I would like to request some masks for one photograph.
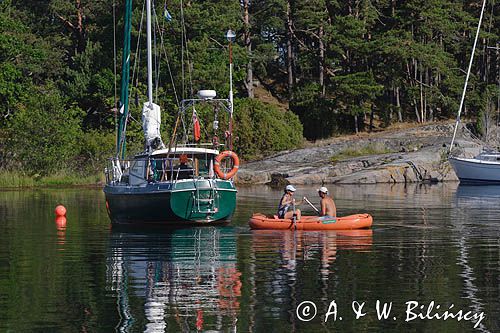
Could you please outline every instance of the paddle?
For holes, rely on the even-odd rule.
[[[294,224],[294,229],[297,230],[297,221],[296,214],[295,199],[292,199],[292,205],[293,213],[292,220]]]
[[[318,209],[307,199],[308,198],[304,196],[303,198],[305,202],[309,204],[316,212],[319,216],[320,213]]]

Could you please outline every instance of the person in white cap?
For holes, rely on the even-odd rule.
[[[293,185],[287,185],[285,188],[284,193],[280,200],[278,210],[278,214],[277,214],[280,219],[291,219],[295,215],[297,220],[300,220],[301,216],[301,211],[298,209],[294,209],[295,204],[300,204],[303,202],[296,203],[293,195],[296,189]]]
[[[318,189],[318,193],[321,199],[320,200],[320,205],[321,209],[320,212],[320,216],[324,219],[332,219],[336,218],[336,206],[333,200],[328,194],[328,190],[327,188],[323,186]]]

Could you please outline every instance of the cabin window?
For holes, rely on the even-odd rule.
[[[198,175],[202,177],[209,177],[210,171],[210,161],[212,160],[212,156],[210,155],[200,155],[196,157],[195,158],[195,162],[196,166],[197,174]]]
[[[145,174],[146,174],[146,170],[147,160],[134,160],[131,165],[129,173],[129,179],[130,185],[139,185],[145,183],[146,179]]]
[[[151,181],[157,182],[160,181],[164,181],[168,179],[168,174],[171,168],[172,159],[151,159],[150,162],[150,173],[148,179]]]
[[[213,154],[201,154],[191,155],[183,154],[169,158],[150,158],[146,178],[150,182],[157,182],[186,179],[191,179],[194,177],[208,178],[213,176]]]
[[[193,177],[194,172],[192,159],[188,158],[187,155],[182,155],[178,157],[177,161],[174,166],[173,171],[173,178],[176,179],[189,179]]]

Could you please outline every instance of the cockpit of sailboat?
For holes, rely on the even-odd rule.
[[[174,182],[179,180],[190,179],[211,179],[215,177],[214,166],[215,159],[220,151],[214,149],[198,147],[179,147],[177,148],[157,150],[150,154],[138,155],[132,160],[122,160],[121,169],[121,177],[112,176],[111,171],[117,169],[112,167],[108,168],[107,181],[111,181],[112,178],[120,180],[115,184],[130,185],[134,186],[149,183]]]

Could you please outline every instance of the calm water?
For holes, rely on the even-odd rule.
[[[478,331],[500,332],[500,187],[458,187],[454,184],[432,186],[332,186],[340,216],[367,211],[375,217],[373,230],[348,232],[296,232],[250,231],[246,223],[252,212],[274,213],[281,192],[262,187],[239,188],[237,209],[232,223],[228,226],[159,230],[129,230],[111,229],[100,189],[0,191],[0,332],[179,332],[183,331],[262,332],[324,332],[328,331],[357,332],[461,332]],[[55,222],[53,210],[58,202],[66,204],[68,213],[66,226]],[[393,305],[387,320],[377,318],[376,301]],[[298,193],[318,202],[314,187],[299,187]],[[466,318],[436,319],[446,310],[456,314],[461,309]],[[366,314],[357,318],[352,308],[353,301],[366,304],[359,310]],[[314,302],[318,314],[310,321],[300,321],[313,314],[313,306],[303,301]],[[407,313],[410,301],[419,302],[417,307]],[[432,300],[431,320],[424,317]],[[330,307],[331,312],[325,324],[325,315]],[[481,312],[485,316],[478,325]]]

